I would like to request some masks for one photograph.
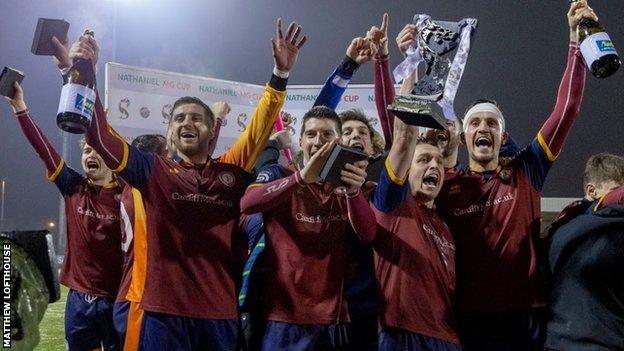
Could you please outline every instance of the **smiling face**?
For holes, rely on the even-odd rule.
[[[171,139],[180,156],[185,156],[190,159],[200,156],[207,156],[209,143],[213,135],[213,121],[207,115],[205,108],[198,104],[191,103],[180,105],[173,110],[170,124],[169,126]]]
[[[329,118],[318,118],[314,117],[306,120],[304,124],[304,130],[300,139],[300,147],[303,153],[304,163],[305,163],[325,144],[338,137],[339,134],[337,125],[335,121]]]
[[[493,170],[497,168],[500,149],[501,144],[505,142],[507,135],[503,130],[500,117],[498,114],[488,111],[474,113],[466,117],[464,121],[464,132],[462,136],[462,140],[466,145],[469,155],[471,163],[471,169],[473,164],[477,164],[485,170]]]
[[[110,169],[106,166],[103,160],[97,152],[88,144],[84,143],[82,147],[81,163],[85,174],[88,178],[97,183],[104,183],[112,179],[112,173]]]
[[[412,162],[409,173],[409,182],[411,193],[418,200],[424,203],[432,205],[433,201],[439,193],[444,179],[443,157],[440,149],[436,146],[425,143],[421,143],[416,146]]]
[[[374,151],[372,142],[372,138],[368,126],[360,121],[354,120],[350,120],[343,122],[342,129],[341,144],[347,146],[357,149],[369,155],[373,155]]]

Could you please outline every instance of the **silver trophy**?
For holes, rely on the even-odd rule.
[[[464,19],[458,22],[434,21],[427,15],[415,15],[414,20],[418,34],[415,44],[408,49],[406,58],[394,71],[395,82],[399,82],[410,75],[422,61],[425,65],[425,73],[421,79],[416,82],[410,95],[397,95],[393,103],[388,107],[397,117],[407,124],[439,129],[447,129],[446,120],[456,120],[453,103],[464,69],[470,49],[471,37],[477,24],[477,19]]]

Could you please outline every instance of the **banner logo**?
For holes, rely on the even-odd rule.
[[[118,105],[118,108],[122,115],[118,118],[123,119],[128,119],[129,117],[129,113],[127,110],[127,109],[130,105],[130,101],[128,98],[124,98],[122,99],[121,99]]]
[[[146,107],[142,107],[140,110],[140,114],[142,118],[148,118],[150,114],[150,110]]]
[[[240,113],[237,118],[237,123],[239,127],[239,132],[244,132],[246,128],[246,124],[247,118],[248,118],[246,113]]]

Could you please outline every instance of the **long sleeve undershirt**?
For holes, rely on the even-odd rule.
[[[391,111],[388,110],[388,106],[394,101],[395,95],[395,90],[389,67],[389,59],[386,55],[386,57],[375,59],[374,82],[375,104],[384,136],[385,142],[385,150],[389,151],[392,144],[392,137],[394,122],[394,116]]]
[[[256,183],[251,185],[247,190],[240,203],[242,213],[247,214],[252,214],[258,212],[265,212],[276,207],[289,198],[292,193],[300,186],[305,186],[298,172],[294,172],[288,176],[266,183]]]

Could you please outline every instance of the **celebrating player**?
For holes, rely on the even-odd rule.
[[[118,350],[119,347],[113,324],[113,303],[121,277],[123,260],[122,256],[118,198],[121,192],[121,187],[98,153],[87,143],[82,143],[82,165],[85,176],[70,168],[49,143],[47,139],[31,117],[25,102],[22,88],[15,83],[16,94],[9,102],[26,137],[46,166],[48,179],[56,184],[64,199],[67,223],[67,245],[61,275],[61,283],[70,288],[67,298],[65,313],[65,337],[69,350],[91,350],[102,347],[106,350]]]
[[[364,241],[371,242],[375,251],[375,263],[377,283],[381,292],[379,350],[461,350],[453,312],[455,280],[455,251],[454,240],[448,228],[433,209],[433,202],[441,188],[444,177],[443,158],[440,150],[435,143],[429,145],[424,138],[418,138],[418,127],[408,126],[400,120],[395,120],[392,146],[373,196],[374,214],[370,207],[356,206],[352,216],[357,232]],[[403,82],[402,93],[409,92],[414,82],[414,75]]]
[[[584,0],[572,4],[568,14],[570,37],[567,66],[562,79],[554,109],[532,143],[523,150],[505,167],[499,167],[499,147],[507,138],[504,115],[496,103],[479,101],[468,109],[464,117],[462,139],[468,148],[470,171],[446,181],[438,199],[438,208],[454,235],[457,245],[458,306],[462,344],[466,350],[540,350],[543,342],[544,286],[536,251],[536,242],[539,237],[540,209],[540,194],[549,169],[561,151],[565,140],[579,111],[583,93],[586,69],[577,45],[577,26],[582,17],[596,18]]]
[[[250,256],[245,266],[242,287],[238,298],[242,311],[251,313],[244,315],[245,333],[250,349],[259,348],[263,332],[264,321],[258,316],[263,312],[255,310],[262,305],[263,292],[259,291],[263,285],[264,274],[265,228],[262,213],[256,213],[243,216],[242,224],[249,237]],[[372,267],[372,253],[368,254],[365,249],[357,249],[364,244],[349,235],[349,242],[356,245],[349,248],[350,267],[354,267],[352,277],[346,283],[350,315],[354,313],[359,317],[373,318],[372,324],[357,317],[357,323],[351,325],[351,332],[362,337],[350,340],[349,347],[363,351],[360,345],[366,344],[368,339],[376,342],[376,297],[374,284],[371,284],[372,274],[362,274],[361,266]],[[341,63],[327,79],[313,106],[323,106],[335,109],[350,80],[357,69],[363,64],[371,60],[376,51],[369,41],[357,36],[351,42],[347,48],[345,57]],[[341,141],[344,145],[349,145],[367,152],[373,157],[372,127],[366,117],[354,110],[341,113],[340,120],[346,122],[348,130],[343,126]],[[256,166],[258,170],[278,163],[280,150],[291,146],[291,142],[288,130],[277,132],[271,136]],[[292,122],[289,113],[284,113],[284,124]],[[359,325],[365,325],[367,330],[360,332]]]
[[[264,314],[267,324],[262,344],[262,350],[298,350],[317,349],[330,350],[342,347],[346,344],[346,325],[348,321],[347,304],[345,300],[345,283],[347,244],[347,234],[350,228],[347,212],[347,203],[363,196],[360,189],[365,179],[366,160],[346,165],[341,178],[347,185],[347,196],[336,194],[336,186],[329,183],[319,183],[319,173],[339,134],[340,120],[337,114],[329,108],[318,106],[309,110],[303,118],[300,143],[304,157],[304,168],[299,171],[275,164],[260,172],[256,184],[252,184],[241,201],[241,208],[244,213],[262,212],[267,232],[266,271],[264,298]]]
[[[157,155],[143,153],[129,145],[110,128],[99,100],[87,137],[103,155],[104,161],[131,185],[140,191],[144,202],[147,232],[147,273],[141,304],[145,312],[141,327],[140,348],[146,350],[160,349],[193,350],[199,349],[230,350],[236,345],[237,334],[236,281],[240,275],[246,248],[244,241],[237,233],[236,223],[239,216],[238,204],[246,185],[246,179],[271,131],[285,98],[285,90],[289,72],[295,64],[299,50],[305,43],[307,37],[299,38],[302,28],[291,22],[284,37],[279,19],[276,26],[276,36],[272,41],[275,64],[274,72],[261,98],[247,129],[227,152],[215,160],[208,156],[208,148],[213,132],[214,116],[210,108],[197,98],[185,97],[175,101],[169,127],[179,162]]]

